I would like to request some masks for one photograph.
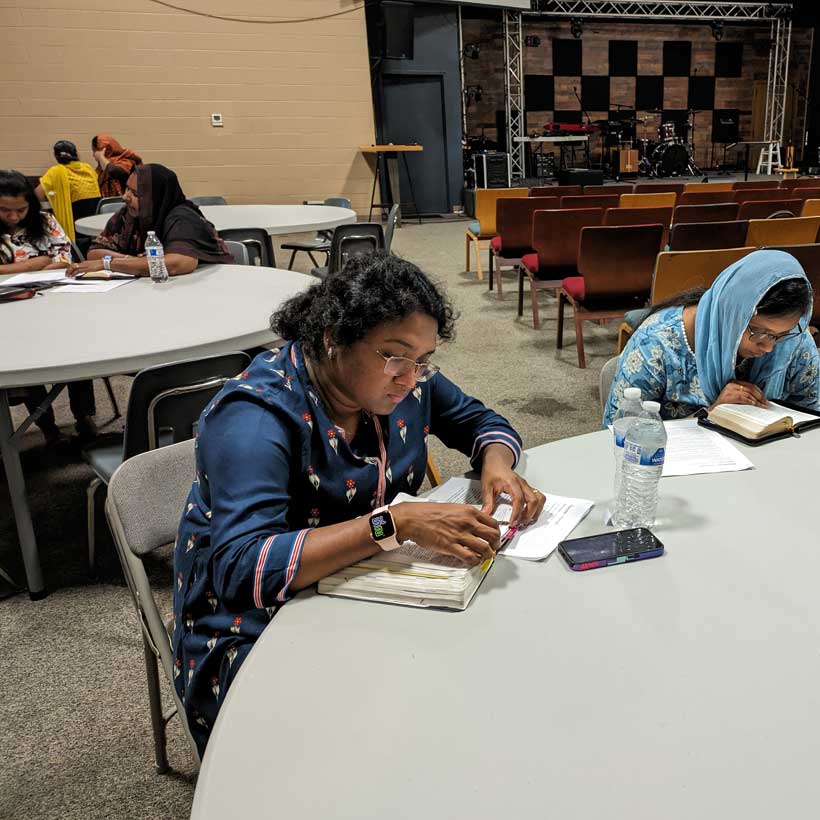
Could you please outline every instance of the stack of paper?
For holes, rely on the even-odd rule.
[[[47,283],[49,287],[49,291],[55,293],[81,293],[104,292],[109,291],[137,278],[131,274],[109,273],[104,271],[91,274],[88,278],[70,278],[65,276],[65,270],[61,269],[14,275],[3,281],[2,285],[33,285]]]

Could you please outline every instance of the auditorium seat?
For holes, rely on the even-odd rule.
[[[741,247],[745,245],[748,226],[748,221],[733,220],[735,221],[699,223],[677,223],[672,226],[669,244],[669,251],[710,250],[731,247]]]
[[[595,195],[573,196],[565,196],[561,198],[561,209],[583,209],[597,207],[603,208],[605,210],[609,208],[617,208],[619,205],[619,195]]]
[[[549,196],[556,196],[560,197],[567,196],[581,196],[583,192],[582,185],[556,185],[531,188],[529,195],[538,197]]]
[[[579,276],[566,278],[558,292],[558,314],[556,346],[560,350],[563,346],[563,326],[564,306],[567,302],[573,307],[579,368],[586,368],[583,338],[583,321],[622,317],[627,310],[644,305],[649,295],[656,256],[660,250],[664,226],[659,224],[642,226],[588,227],[582,229],[579,247],[578,266]]]
[[[470,224],[466,232],[466,272],[471,271],[471,245],[475,250],[477,277],[480,281],[484,279],[480,255],[482,247],[489,247],[489,242],[496,233],[496,204],[499,198],[526,198],[528,194],[527,188],[503,188],[501,189],[477,189],[475,193],[475,221]]]
[[[675,208],[672,220],[673,224],[688,223],[722,222],[738,219],[739,205],[733,202],[718,204],[688,205],[680,205]]]
[[[820,216],[778,219],[753,219],[749,222],[749,226],[745,245],[752,247],[762,247],[772,245],[793,245],[812,244],[817,241],[817,234],[820,229]]]
[[[517,267],[521,262],[521,257],[532,252],[532,235],[533,215],[535,211],[556,209],[560,207],[560,199],[556,197],[526,197],[524,198],[502,198],[497,201],[496,227],[497,235],[491,240],[490,248],[489,287],[492,291],[494,280],[494,268],[498,266],[497,291],[499,300],[503,300],[501,267]]]
[[[738,214],[738,219],[744,220],[759,219],[765,219],[777,214],[782,214],[790,216],[797,216],[802,215],[803,202],[798,199],[790,199],[788,200],[775,200],[753,201],[745,202],[741,204]]]
[[[604,211],[600,208],[583,209],[540,210],[535,212],[533,221],[532,244],[534,252],[523,257],[519,275],[518,315],[523,316],[523,281],[525,275],[529,279],[534,328],[541,328],[538,307],[538,290],[550,289],[557,290],[565,278],[577,275],[578,253],[581,230],[585,227],[601,225]]]

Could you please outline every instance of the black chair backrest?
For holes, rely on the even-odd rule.
[[[191,197],[189,201],[198,206],[216,206],[227,205],[227,201],[224,197],[217,195],[205,195],[203,196]]]
[[[266,230],[259,228],[242,228],[240,229],[223,229],[218,232],[223,239],[241,242],[247,248],[250,264],[267,267],[271,266],[274,255],[270,237]]]
[[[102,197],[91,197],[74,201],[71,206],[73,218],[75,222],[80,219],[95,215],[98,211],[99,203]]]
[[[97,204],[96,212],[97,214],[106,213],[112,213],[120,210],[125,201],[123,197],[116,196],[114,197],[106,197],[100,198]]]
[[[139,453],[154,449],[159,444],[161,432],[171,431],[173,444],[193,438],[198,418],[210,400],[220,391],[226,382],[246,369],[250,361],[249,355],[241,352],[234,352],[145,368],[138,373],[133,382],[129,399],[124,436],[123,459],[127,459]]]
[[[356,255],[361,255],[384,249],[384,233],[381,225],[376,223],[355,223],[357,224],[342,225],[335,228],[331,244],[328,266],[328,273],[332,274],[342,269],[349,258]]]

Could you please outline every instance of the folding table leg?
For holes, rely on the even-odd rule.
[[[41,571],[37,544],[26,496],[25,483],[17,447],[13,439],[13,429],[7,389],[0,389],[0,450],[5,468],[6,476],[22,554],[30,597],[34,600],[43,598],[47,595]]]
[[[574,319],[576,335],[576,344],[578,355],[579,368],[585,369],[585,358],[583,334],[583,320],[579,315],[577,308],[574,308]]]

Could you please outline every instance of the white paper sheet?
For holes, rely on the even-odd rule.
[[[106,292],[114,289],[133,281],[133,279],[125,280],[103,281],[90,281],[83,283],[69,283],[62,285],[58,285],[50,289],[49,292],[54,293],[97,293]]]
[[[48,289],[50,293],[95,293],[106,292],[135,280],[133,276],[126,279],[106,280],[87,280],[66,278],[64,269],[29,273],[17,274],[2,282],[3,285],[30,285],[36,283],[47,282],[62,283]]]
[[[726,438],[718,433],[698,426],[696,418],[665,422],[668,440],[662,477],[738,471],[753,469],[754,465],[745,455]]]
[[[551,554],[561,541],[565,539],[587,514],[594,504],[591,500],[547,494],[545,506],[537,521],[515,535],[509,543],[500,551],[499,555],[530,560],[541,560]],[[465,478],[452,478],[433,490],[426,498],[420,500],[481,505],[480,482]],[[506,530],[502,523],[510,520],[511,507],[502,498],[502,503],[497,506],[493,514],[501,523],[502,537]]]
[[[23,273],[14,275],[3,281],[2,285],[29,285],[41,282],[54,282],[59,281],[65,278],[65,269],[42,271],[31,273]]]

